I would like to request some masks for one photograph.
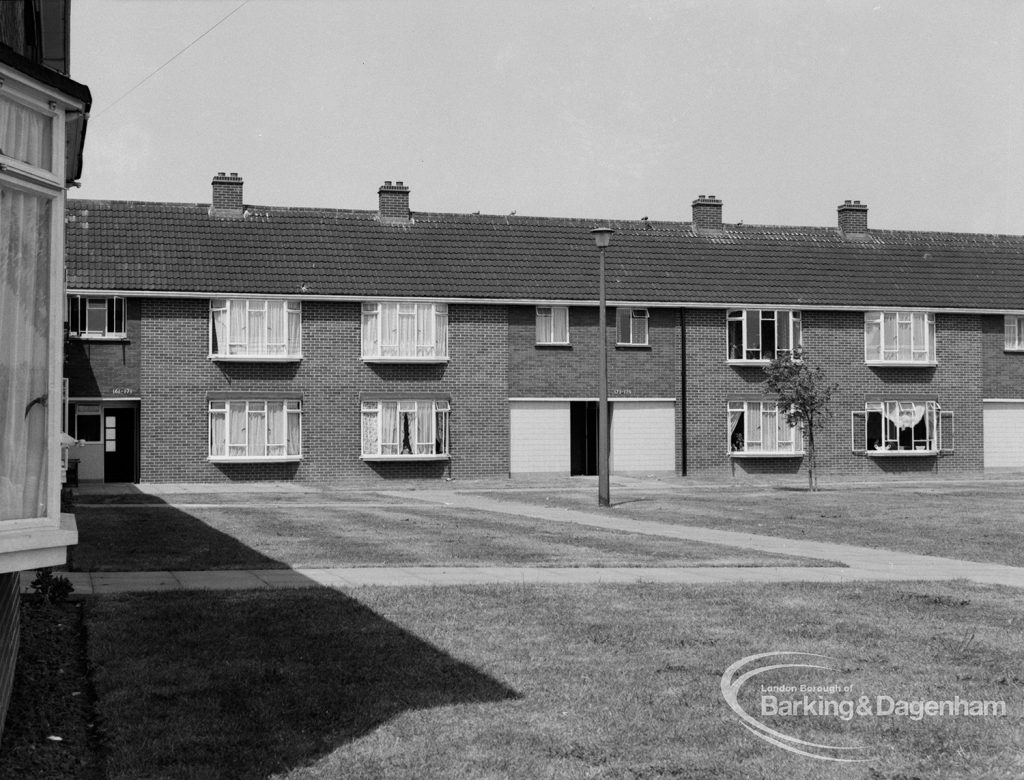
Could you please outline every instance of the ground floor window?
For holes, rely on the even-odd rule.
[[[301,454],[301,402],[297,400],[272,401],[252,400],[218,400],[209,402],[209,418],[210,430],[209,457],[219,459],[298,459]]]
[[[440,456],[449,454],[449,402],[445,400],[376,400],[363,402],[361,427],[362,435],[362,457],[388,456],[401,457]]]
[[[952,450],[953,440],[953,412],[944,412],[936,401],[908,400],[887,400],[867,403],[863,412],[853,412],[853,451],[874,454],[896,454],[911,453],[926,454]]]
[[[734,454],[754,454],[777,455],[801,454],[803,450],[802,429],[798,426],[790,426],[787,421],[785,411],[780,411],[776,402],[762,401],[733,401],[728,403],[729,433],[729,453]]]
[[[92,443],[101,442],[101,410],[99,404],[88,404],[78,403],[69,405],[68,425],[69,435],[77,440]]]

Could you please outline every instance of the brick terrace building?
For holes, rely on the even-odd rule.
[[[275,479],[318,481],[401,476],[465,478],[539,472],[579,474],[596,473],[597,355],[603,345],[609,352],[612,472],[670,472],[721,477],[798,472],[806,467],[801,431],[789,428],[763,389],[763,366],[779,352],[799,346],[840,385],[831,422],[818,436],[820,465],[832,472],[868,477],[891,473],[938,473],[1024,466],[1024,276],[1024,237],[871,230],[861,202],[840,204],[836,227],[773,227],[722,223],[722,202],[713,196],[696,198],[690,222],[611,221],[615,238],[607,253],[609,318],[606,334],[597,333],[597,257],[588,220],[412,212],[403,182],[382,185],[376,211],[245,206],[240,176],[217,174],[210,205],[72,200],[67,217],[71,433],[81,441],[81,478],[131,481]]]

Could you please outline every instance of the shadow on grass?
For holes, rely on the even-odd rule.
[[[88,572],[117,571],[171,571],[269,569],[284,569],[288,566],[249,547],[230,535],[215,529],[200,519],[130,485],[125,485],[118,494],[78,494],[73,501],[79,533],[79,544],[69,551],[69,570]]]
[[[86,599],[87,652],[108,777],[260,778],[308,765],[405,712],[442,706],[480,704],[517,699],[516,691],[391,622],[347,594],[309,582],[309,588],[238,591],[178,591],[97,596]],[[84,570],[279,569],[288,567],[166,502],[126,486],[124,494],[81,496],[75,505],[81,541],[74,555],[76,567]]]
[[[90,652],[100,720],[111,748],[106,764],[109,777],[190,777],[255,778],[304,767],[405,712],[441,706],[499,702],[520,697],[514,690],[401,628],[345,594],[327,588],[288,591],[206,592],[125,595],[91,600],[88,609]]]

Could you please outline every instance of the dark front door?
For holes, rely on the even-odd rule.
[[[597,438],[598,422],[598,403],[594,401],[572,401],[570,405],[570,421],[571,475],[598,475],[598,442]]]
[[[137,410],[133,408],[106,408],[103,413],[104,437],[104,482],[136,482],[137,424]]]

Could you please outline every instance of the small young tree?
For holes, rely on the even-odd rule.
[[[811,366],[806,359],[806,353],[798,349],[790,353],[784,353],[770,362],[765,368],[767,393],[776,395],[780,412],[785,410],[787,422],[791,425],[802,424],[808,459],[809,490],[817,491],[817,475],[815,445],[815,434],[831,416],[829,405],[832,396],[838,388],[838,384],[830,382],[822,368],[817,365]]]

